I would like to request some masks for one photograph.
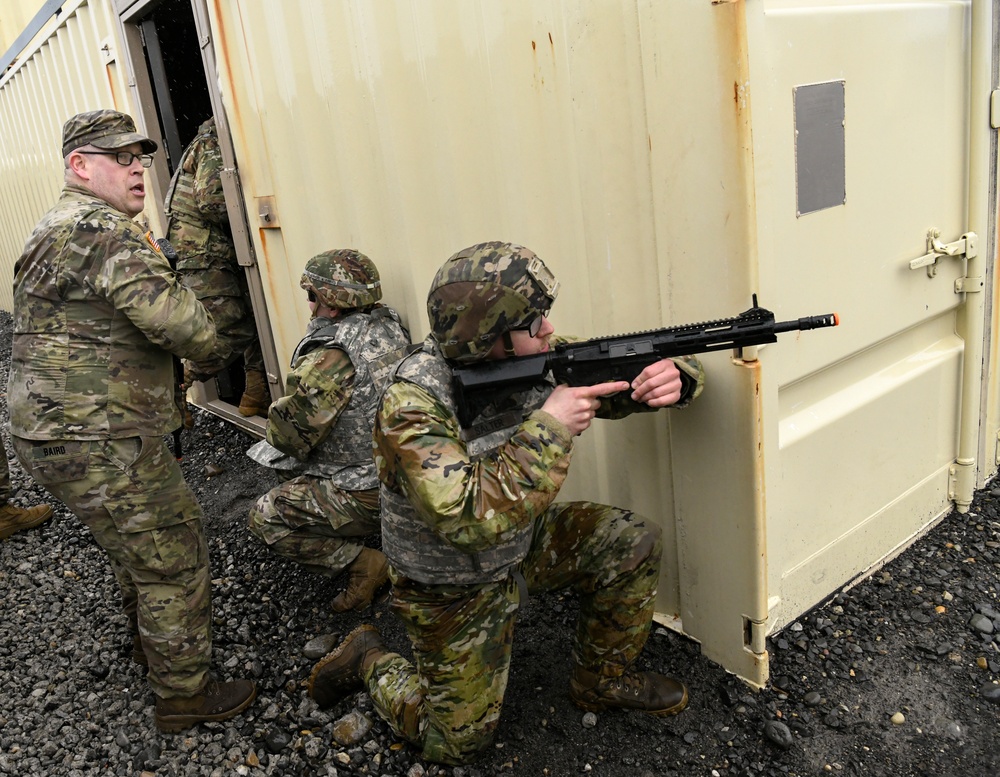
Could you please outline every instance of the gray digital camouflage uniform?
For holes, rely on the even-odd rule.
[[[192,292],[177,282],[157,243],[133,221],[82,187],[66,185],[57,204],[39,221],[14,269],[13,334],[8,400],[14,449],[25,470],[76,514],[106,551],[121,589],[125,612],[140,636],[148,663],[148,679],[155,693],[162,698],[197,694],[206,682],[211,650],[210,575],[200,507],[162,437],[181,424],[173,393],[174,380],[172,356],[202,360],[216,353],[217,341],[214,323]]]
[[[548,392],[520,396],[521,412],[509,426],[496,415],[500,429],[482,437],[459,426],[449,367],[432,335],[418,351],[401,362],[376,417],[374,440],[383,500],[383,550],[390,559],[395,610],[405,623],[412,644],[415,664],[392,652],[376,659],[362,677],[377,709],[397,735],[415,744],[430,761],[454,764],[468,762],[490,742],[498,723],[508,675],[515,616],[522,593],[572,588],[580,594],[580,614],[573,649],[575,663],[602,676],[616,677],[638,656],[647,638],[655,597],[662,543],[658,525],[626,510],[585,502],[558,504],[553,502],[566,476],[572,452],[572,438],[562,424],[540,408]],[[674,360],[685,375],[685,391],[677,407],[688,404],[702,389],[704,376],[697,358]],[[598,417],[618,417],[646,407],[621,397],[603,405]],[[494,410],[488,408],[472,426],[488,430]]]
[[[379,392],[409,339],[394,310],[380,305],[367,312],[355,312],[343,317],[313,319],[293,355],[284,396],[271,405],[265,439],[251,448],[247,455],[264,466],[298,475],[263,495],[250,511],[249,530],[277,553],[330,577],[336,576],[356,558],[363,548],[362,538],[380,531],[378,484],[371,448],[372,421]]]
[[[191,380],[207,380],[220,372],[243,353],[247,372],[263,372],[263,359],[249,297],[245,287],[231,235],[221,175],[223,164],[215,122],[213,117],[201,125],[195,138],[184,151],[167,192],[164,205],[167,217],[167,238],[178,254],[177,271],[184,284],[193,290],[215,321],[219,338],[230,348],[223,358],[216,356],[187,362],[186,370]]]

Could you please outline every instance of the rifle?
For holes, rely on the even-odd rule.
[[[184,383],[184,372],[182,360],[174,354],[173,361],[176,389],[180,393],[182,402],[186,402],[186,387]],[[179,257],[176,250],[166,238],[157,238],[156,242],[169,263],[172,270],[176,271]],[[182,425],[172,432],[173,440],[174,454],[177,461],[181,461],[183,456],[182,443],[183,417],[182,411]]]
[[[557,384],[584,386],[611,381],[632,381],[647,366],[664,358],[746,347],[776,342],[778,333],[837,326],[840,320],[836,314],[827,314],[776,323],[773,312],[758,306],[755,293],[752,307],[736,317],[556,345],[549,352],[453,367],[453,382],[460,424],[467,426],[489,405],[537,385],[551,372]]]

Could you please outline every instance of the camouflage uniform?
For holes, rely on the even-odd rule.
[[[14,324],[8,396],[14,450],[27,472],[78,515],[106,551],[121,589],[125,612],[139,635],[149,663],[149,683],[159,698],[190,697],[204,687],[211,653],[210,575],[200,507],[162,437],[178,426],[181,418],[173,401],[173,355],[202,360],[217,352],[214,322],[191,291],[177,283],[157,243],[131,219],[82,187],[67,183],[57,204],[40,220],[15,266],[13,304]],[[81,128],[125,122],[115,111],[76,116],[65,125],[66,154],[88,141]],[[144,152],[154,151],[156,144],[136,134],[130,118],[124,117],[133,134],[102,141],[104,148],[120,148],[125,142],[142,142]]]
[[[395,610],[403,619],[413,647],[415,665],[395,653],[382,654],[363,670],[363,679],[379,713],[399,736],[419,746],[425,759],[452,764],[468,762],[489,743],[497,726],[506,685],[516,611],[525,593],[573,588],[580,595],[580,614],[572,654],[577,665],[605,677],[619,677],[643,649],[652,617],[662,549],[659,526],[629,511],[586,502],[553,503],[568,472],[573,439],[562,422],[540,409],[551,388],[528,392],[501,408],[488,408],[465,429],[458,422],[448,360],[475,361],[492,345],[497,333],[523,327],[525,321],[499,301],[477,331],[464,331],[462,313],[484,289],[467,283],[444,289],[436,283],[438,310],[428,301],[432,321],[449,322],[450,333],[429,335],[420,350],[401,361],[376,417],[374,441],[383,502],[383,548],[391,563]],[[704,375],[696,358],[676,360],[686,386],[678,407],[690,402],[701,390]],[[531,310],[548,311],[556,285],[546,286],[545,300],[528,277],[506,284],[521,288]],[[643,406],[620,396],[598,415],[618,417]],[[479,339],[479,332],[492,328],[492,336]],[[510,421],[511,405],[521,410]]]
[[[214,117],[201,124],[195,138],[184,151],[168,189],[164,205],[167,217],[167,238],[178,253],[177,271],[183,283],[195,292],[215,320],[219,338],[231,349],[225,356],[187,361],[186,370],[191,380],[207,380],[223,370],[243,353],[247,372],[263,372],[263,360],[250,300],[242,276],[231,235],[221,177],[223,165]]]
[[[380,532],[378,485],[371,449],[371,424],[379,389],[409,340],[394,310],[379,305],[364,312],[354,312],[341,318],[314,318],[292,357],[292,367],[286,381],[286,395],[271,405],[265,439],[249,450],[247,455],[265,466],[299,475],[266,493],[250,511],[249,531],[277,552],[327,576],[334,577],[358,557],[364,545],[359,538]]]

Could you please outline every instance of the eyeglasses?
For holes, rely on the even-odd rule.
[[[527,331],[530,337],[535,338],[539,333],[541,329],[545,314],[540,314],[529,321],[525,325],[518,327],[513,327],[508,331]]]
[[[143,168],[149,168],[153,161],[153,155],[149,154],[136,154],[126,151],[80,151],[77,153],[93,155],[105,155],[115,157],[118,164],[126,167],[131,166],[133,159],[138,159]]]
[[[317,302],[317,297],[315,293],[312,289],[307,289],[307,298],[309,302]]]

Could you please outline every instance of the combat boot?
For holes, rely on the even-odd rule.
[[[388,561],[381,551],[365,547],[348,568],[349,579],[346,589],[331,601],[331,608],[338,613],[350,610],[360,611],[370,604],[375,593],[388,582]]]
[[[250,680],[239,680],[221,683],[213,679],[206,686],[202,692],[194,696],[165,699],[157,698],[154,717],[157,728],[161,731],[169,733],[178,732],[191,727],[201,722],[226,720],[245,710],[253,701],[256,695],[256,685]]]
[[[633,709],[664,717],[676,714],[683,710],[688,702],[688,692],[683,683],[667,676],[652,672],[641,672],[629,669],[620,677],[603,677],[578,666],[573,671],[570,683],[570,697],[574,704],[582,709],[593,712],[613,708]]]
[[[271,400],[265,374],[259,370],[248,370],[245,374],[245,389],[238,409],[241,415],[248,417],[256,415],[266,416]]]
[[[26,508],[22,508],[8,504],[0,508],[0,540],[4,540],[19,531],[36,527],[53,516],[53,509],[50,505],[44,504]]]
[[[311,673],[308,683],[308,692],[321,708],[331,707],[352,691],[360,689],[363,684],[363,672],[376,660],[387,653],[377,629],[370,624],[363,624],[352,631],[337,648],[318,662]]]

